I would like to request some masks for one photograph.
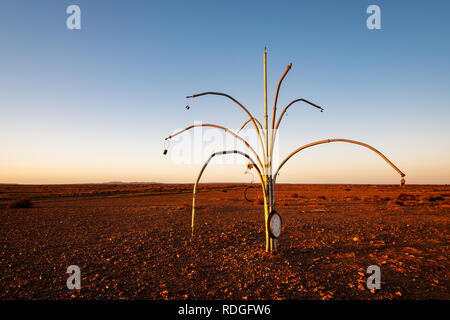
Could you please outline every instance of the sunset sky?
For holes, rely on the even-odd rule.
[[[380,150],[405,173],[407,183],[449,184],[450,178],[450,1],[422,1],[110,1],[46,0],[40,1],[2,0],[0,7],[0,183],[79,183],[118,181],[193,182],[201,167],[201,162],[182,164],[174,162],[170,147],[168,156],[163,156],[164,138],[179,129],[199,121],[218,124],[236,130],[247,120],[246,114],[230,101],[220,97],[206,96],[189,101],[190,109],[186,110],[186,95],[207,91],[225,92],[236,98],[262,121],[263,117],[263,48],[267,45],[269,105],[271,109],[277,82],[290,62],[293,66],[283,83],[278,102],[279,111],[294,98],[305,98],[325,107],[323,114],[301,104],[291,108],[281,127],[279,152],[282,158],[297,147],[313,141],[331,138],[345,138],[365,142]],[[317,146],[300,153],[282,169],[278,182],[301,183],[399,183],[399,175],[373,152],[359,146],[337,143]],[[245,164],[224,164],[213,162],[204,175],[204,182],[250,182],[252,176],[244,174]],[[68,30],[66,8],[73,3],[81,7],[81,30]],[[376,3],[381,9],[381,30],[368,30],[366,7]]]

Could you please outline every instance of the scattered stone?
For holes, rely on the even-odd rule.
[[[398,200],[403,201],[415,201],[416,199],[415,195],[411,194],[407,194],[403,193],[398,196]]]
[[[263,205],[264,203],[264,199],[260,197],[258,198],[254,201],[255,206],[256,205]]]
[[[345,201],[360,201],[361,199],[361,197],[357,196],[347,196],[346,198],[345,196]]]
[[[428,196],[428,201],[433,202],[438,201],[442,201],[445,199],[441,196],[430,196],[429,198]]]
[[[7,208],[11,209],[12,208],[29,208],[33,206],[32,202],[30,200],[26,199],[21,199],[23,200],[14,200],[10,202],[7,204]]]

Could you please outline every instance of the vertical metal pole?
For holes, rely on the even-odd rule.
[[[265,144],[263,152],[265,153],[264,159],[265,157],[265,162],[264,175],[267,176],[268,174],[269,159],[268,130],[268,123],[267,102],[267,56],[266,47],[264,47],[264,124]]]
[[[269,215],[271,211],[272,206],[271,195],[272,193],[271,188],[272,184],[271,179],[269,175],[264,175],[263,180],[264,178],[265,190],[265,201],[264,205],[265,221],[266,243],[266,249],[267,253],[272,251],[272,246],[273,242],[271,236],[270,238],[269,229]]]
[[[268,227],[269,207],[270,206],[267,187],[268,185],[267,181],[267,177],[265,174],[263,177],[265,187],[264,202],[264,222],[265,228],[266,248],[266,252],[270,252],[270,238],[268,230],[269,226]]]
[[[267,102],[267,56],[266,47],[264,47],[264,118],[265,138],[265,149],[264,151],[266,155],[266,161],[268,161],[268,123]]]
[[[263,63],[264,67],[264,123],[265,145],[262,151],[265,153],[264,162],[264,169],[263,167],[264,175],[264,181],[266,188],[265,202],[264,204],[265,224],[266,246],[266,252],[271,252],[271,239],[269,235],[268,227],[268,221],[270,210],[271,203],[270,202],[270,183],[269,178],[267,173],[268,171],[268,125],[267,102],[267,58],[266,47],[264,47]]]
[[[270,210],[269,212],[275,209],[274,194],[274,187],[275,187],[273,182],[271,170],[272,169],[270,166],[270,173],[269,177],[270,189],[269,198],[270,206]],[[276,252],[277,250],[276,239],[270,238],[270,247],[272,252]]]

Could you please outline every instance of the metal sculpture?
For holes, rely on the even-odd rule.
[[[213,153],[204,164],[197,177],[193,190],[192,217],[191,223],[192,233],[194,236],[195,209],[197,186],[204,171],[212,158],[219,155],[232,154],[238,154],[248,159],[250,162],[247,168],[256,170],[259,176],[264,203],[264,218],[266,245],[266,252],[277,252],[277,247],[276,236],[277,238],[281,230],[270,230],[273,218],[276,217],[276,226],[281,229],[281,218],[275,211],[275,201],[274,194],[276,179],[280,170],[287,161],[296,154],[304,149],[324,143],[341,142],[355,144],[365,147],[373,151],[383,159],[395,170],[402,176],[401,185],[405,185],[404,173],[397,168],[389,159],[376,149],[369,145],[362,142],[345,139],[330,139],[314,142],[300,147],[287,156],[280,164],[273,175],[272,172],[272,159],[276,133],[279,127],[280,123],[288,108],[298,102],[303,102],[323,112],[323,108],[303,98],[294,100],[287,105],[282,111],[276,122],[277,103],[279,92],[282,82],[293,65],[289,64],[279,81],[276,92],[273,107],[271,128],[268,127],[267,98],[267,55],[266,48],[264,48],[264,127],[241,103],[231,96],[227,94],[218,92],[205,92],[185,97],[189,99],[207,95],[217,95],[225,97],[231,100],[236,104],[247,114],[249,118],[240,128],[236,134],[225,127],[213,124],[199,124],[190,126],[166,138],[166,141],[182,133],[195,127],[213,127],[224,131],[243,143],[248,150],[252,153],[254,159],[246,153],[236,150],[221,151]],[[260,154],[246,141],[237,134],[249,123],[252,123],[257,134],[262,154]],[[167,154],[167,147],[163,152]]]

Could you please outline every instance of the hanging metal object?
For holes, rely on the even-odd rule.
[[[402,187],[405,186],[405,180],[403,177],[400,182],[400,186]]]
[[[282,228],[282,221],[281,217],[276,211],[272,211],[269,216],[269,226],[268,230],[271,237],[272,238],[276,238],[280,236]]]
[[[191,109],[190,108],[188,101],[188,97],[186,97],[186,104],[185,109],[187,110]]]
[[[164,148],[163,155],[167,155],[170,142],[170,139],[166,139],[164,142]]]
[[[254,177],[251,171],[254,167],[254,165],[250,162],[249,162],[246,167],[247,168],[245,172],[243,173],[251,175],[252,178],[249,186],[246,186],[244,190],[244,197],[246,201],[251,202],[253,202],[257,199],[250,199],[248,196],[248,191],[253,188],[255,188],[257,187],[253,185],[254,179]]]
[[[247,186],[244,190],[244,197],[246,201],[251,202],[253,203],[256,199],[257,198],[253,199],[252,199],[248,197],[248,191],[253,188],[257,189],[256,188],[256,186],[252,185]]]

